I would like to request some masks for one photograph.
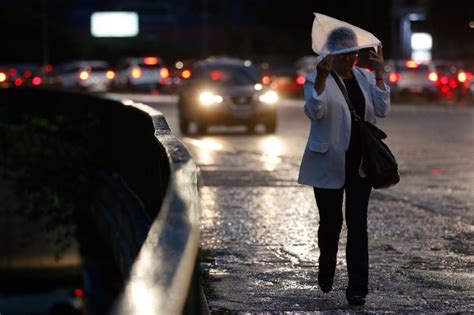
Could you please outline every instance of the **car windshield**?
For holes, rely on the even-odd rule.
[[[197,80],[204,81],[207,83],[211,83],[221,85],[252,85],[258,83],[258,77],[255,68],[251,67],[242,66],[226,65],[212,65],[208,66],[200,67],[194,71],[194,79]]]

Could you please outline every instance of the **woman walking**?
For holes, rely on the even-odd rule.
[[[304,86],[305,100],[304,112],[311,122],[310,132],[300,168],[299,183],[313,187],[320,218],[318,232],[318,246],[320,250],[318,280],[319,286],[324,293],[331,291],[335,272],[339,238],[343,219],[343,199],[345,194],[345,216],[347,228],[346,260],[349,281],[346,291],[347,301],[352,305],[364,305],[368,289],[368,256],[367,211],[371,188],[361,167],[361,149],[358,128],[351,128],[354,121],[354,115],[349,109],[347,102],[336,81],[340,80],[346,88],[348,95],[356,110],[356,114],[365,120],[375,124],[375,116],[383,117],[388,113],[390,105],[390,89],[385,85],[383,76],[384,62],[381,46],[371,52],[369,58],[373,67],[373,73],[355,66],[358,55],[357,35],[350,27],[338,27],[327,36],[326,50],[330,51],[350,51],[345,53],[329,54],[318,63],[316,71],[308,75]]]

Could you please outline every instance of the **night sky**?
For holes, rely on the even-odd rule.
[[[303,1],[237,0],[230,2],[219,0],[194,1],[190,0],[169,1],[168,11],[179,10],[173,6],[178,4],[183,11],[193,13],[179,19],[173,27],[182,37],[162,36],[171,34],[170,27],[164,26],[158,32],[160,41],[154,40],[152,36],[143,34],[136,38],[121,40],[93,39],[87,31],[88,20],[78,18],[80,10],[100,3],[105,8],[132,8],[136,1],[126,0],[106,0],[102,1],[76,0],[72,2],[55,0],[21,0],[3,3],[0,13],[2,24],[0,30],[4,45],[0,52],[0,63],[29,61],[42,62],[46,53],[50,62],[59,62],[67,59],[101,57],[113,59],[125,54],[158,53],[169,58],[203,54],[203,48],[196,43],[202,42],[201,22],[194,22],[194,29],[189,30],[191,17],[197,19],[202,15],[203,8],[194,8],[196,4],[206,3],[209,16],[207,23],[212,29],[209,33],[209,42],[204,53],[226,53],[248,57],[264,54],[280,54],[294,58],[312,53],[310,38],[313,12],[323,13],[348,22],[374,33],[383,43],[387,57],[396,53],[397,49],[391,41],[391,21],[392,3],[425,4],[429,18],[425,22],[414,24],[417,30],[432,32],[434,37],[434,57],[474,59],[474,30],[468,27],[469,21],[474,19],[474,5],[472,0],[426,1],[369,0],[349,1],[338,0],[326,1]],[[141,0],[152,8],[160,2]],[[42,4],[49,2],[47,10],[43,10]],[[66,5],[52,5],[55,1]],[[46,26],[43,22],[46,15],[48,19]],[[46,37],[48,45],[43,45]],[[71,17],[77,18],[73,23]],[[193,8],[185,8],[192,4]],[[234,18],[237,13],[241,16]]]

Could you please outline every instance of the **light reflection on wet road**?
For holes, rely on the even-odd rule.
[[[188,146],[201,170],[202,248],[209,252],[209,262],[203,265],[210,271],[211,283],[207,293],[211,310],[252,311],[295,311],[350,310],[345,303],[344,292],[347,279],[344,260],[345,228],[341,240],[334,291],[327,296],[317,289],[317,212],[311,188],[298,185],[296,181],[299,163],[307,136],[309,124],[303,114],[301,101],[287,101],[279,110],[279,124],[275,135],[250,135],[237,128],[214,128],[209,135],[183,138],[184,143]],[[398,158],[403,181],[392,189],[374,192],[369,212],[369,228],[371,261],[370,292],[365,311],[410,311],[441,312],[474,311],[474,251],[474,108],[451,108],[403,106],[395,106],[390,116],[379,123],[389,135],[388,142]],[[171,102],[153,104],[155,108],[163,112],[174,133],[178,135],[176,105]]]

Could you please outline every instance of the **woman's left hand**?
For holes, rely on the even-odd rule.
[[[377,46],[377,51],[370,50],[369,60],[372,62],[372,66],[374,70],[375,75],[379,78],[383,77],[384,71],[384,60],[382,48],[381,46]]]

